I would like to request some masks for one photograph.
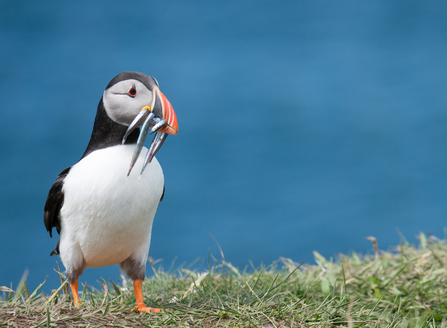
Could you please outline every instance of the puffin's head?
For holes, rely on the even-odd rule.
[[[123,72],[114,77],[107,86],[104,92],[103,97],[104,106],[108,116],[115,122],[129,127],[133,121],[141,111],[147,110],[154,114],[152,122],[152,126],[158,122],[157,118],[165,120],[166,124],[160,131],[171,134],[177,134],[178,127],[175,113],[170,103],[164,95],[160,92],[158,83],[155,78],[140,72]]]
[[[158,83],[154,77],[138,72],[123,72],[114,77],[107,86],[103,95],[103,102],[106,113],[111,119],[117,123],[128,127],[127,131],[123,137],[123,144],[128,136],[135,128],[141,127],[140,134],[128,174],[129,174],[139,155],[143,147],[147,135],[150,129],[150,133],[157,132],[152,142],[143,166],[142,173],[146,166],[152,159],[163,143],[168,134],[177,134],[178,126],[176,115],[169,101],[160,91]]]

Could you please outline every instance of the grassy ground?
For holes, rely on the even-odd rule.
[[[23,281],[14,292],[6,287],[0,287],[3,292],[3,299],[0,298],[0,327],[205,327],[343,327],[447,327],[447,306],[446,285],[447,243],[421,234],[419,246],[411,246],[406,241],[391,251],[384,252],[376,250],[375,255],[363,256],[355,253],[349,256],[341,255],[337,261],[327,260],[315,251],[316,265],[300,265],[289,259],[282,258],[268,267],[252,268],[241,271],[224,260],[218,261],[211,259],[209,267],[200,272],[181,269],[169,274],[151,265],[155,273],[154,278],[145,280],[143,292],[147,305],[169,309],[158,314],[135,313],[131,311],[135,301],[131,282],[103,282],[103,291],[98,291],[84,285],[81,308],[73,308],[66,282],[50,295],[45,295],[37,289],[31,293]]]

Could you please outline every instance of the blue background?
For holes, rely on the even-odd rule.
[[[371,243],[363,238],[375,235],[382,250],[400,242],[398,230],[413,243],[420,230],[443,238],[447,211],[447,34],[447,2],[399,1],[266,1],[232,0],[223,2],[205,1],[87,1],[71,2],[49,1],[0,1],[0,285],[16,286],[25,270],[29,268],[28,285],[34,289],[48,274],[47,291],[58,286],[58,277],[53,270],[60,258],[48,256],[58,239],[50,239],[43,224],[42,211],[49,189],[60,171],[78,161],[88,142],[99,99],[107,83],[121,71],[138,70],[156,77],[178,115],[179,135],[168,139],[157,156],[165,172],[166,193],[155,219],[150,257],[163,260],[163,268],[206,258],[208,250],[219,259],[220,253],[211,233],[218,240],[227,260],[242,268],[251,261],[256,265],[269,264],[281,256],[312,263],[314,249],[328,257],[353,251],[371,252]],[[87,270],[79,281],[94,284],[100,277],[116,279],[120,269],[113,267]]]

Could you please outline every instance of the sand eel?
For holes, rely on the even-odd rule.
[[[140,72],[123,72],[112,79],[107,86],[99,103],[91,137],[84,154],[77,163],[61,172],[50,190],[44,209],[44,223],[51,237],[53,226],[61,236],[56,248],[50,255],[59,254],[66,269],[67,278],[73,294],[75,306],[80,304],[78,293],[78,278],[87,267],[100,267],[119,264],[123,272],[133,280],[136,303],[138,311],[159,312],[161,309],[146,307],[143,302],[142,287],[150,245],[152,224],[156,211],[164,193],[164,178],[162,168],[154,156],[165,140],[168,134],[177,134],[178,127],[175,113],[170,103],[160,90],[156,79]],[[151,133],[156,133],[148,150],[144,146],[146,136]]]

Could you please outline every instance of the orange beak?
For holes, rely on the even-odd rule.
[[[178,125],[176,115],[170,102],[158,88],[159,87],[154,87],[153,94],[152,111],[155,115],[155,117],[164,120],[163,124],[158,128],[156,123],[152,128],[151,132],[160,132],[170,134],[177,135],[178,129]]]
[[[155,95],[160,98],[161,106],[161,116],[166,123],[167,124],[156,132],[161,132],[170,134],[177,135],[178,129],[178,124],[175,112],[170,102],[158,88],[154,91]],[[157,115],[156,110],[158,110],[155,105],[153,110],[156,116]],[[156,102],[157,105],[157,99]]]

